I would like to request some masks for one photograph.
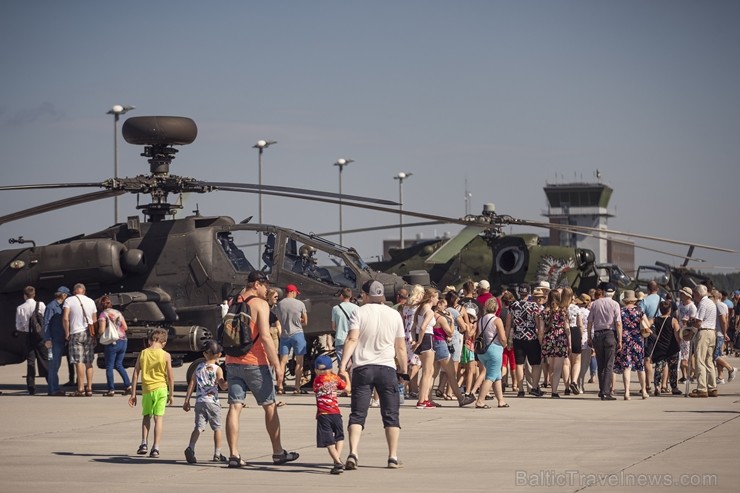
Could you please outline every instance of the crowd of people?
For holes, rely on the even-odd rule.
[[[637,371],[640,397],[683,394],[677,386],[689,379],[697,383],[690,398],[717,397],[719,385],[738,373],[723,356],[729,350],[739,318],[734,316],[734,303],[724,294],[703,285],[681,288],[679,303],[668,293],[661,297],[657,284],[651,280],[645,293],[626,290],[615,300],[616,288],[607,282],[590,292],[577,295],[568,287],[552,289],[545,281],[494,294],[487,280],[465,282],[459,292],[453,285],[442,290],[418,285],[398,291],[395,306],[387,305],[383,283],[370,280],[362,286],[358,303],[349,287],[341,290],[331,316],[335,362],[326,353],[315,357],[313,387],[317,404],[317,446],[328,449],[334,474],[358,468],[360,440],[370,406],[379,407],[388,446],[388,468],[399,468],[400,406],[405,398],[415,399],[415,409],[426,410],[443,406],[439,401],[457,401],[457,405],[490,410],[489,400],[506,409],[507,386],[516,398],[537,397],[560,398],[561,384],[565,396],[583,394],[586,383],[598,383],[598,399],[617,400],[616,381],[621,375],[623,400],[631,400],[631,371]],[[215,340],[205,343],[202,362],[193,372],[182,409],[194,412],[194,428],[184,455],[188,463],[196,463],[195,444],[208,424],[214,433],[213,460],[237,468],[247,465],[239,451],[239,418],[249,391],[263,409],[275,465],[295,461],[300,455],[282,446],[277,394],[284,394],[286,367],[291,354],[296,359],[294,393],[301,393],[307,347],[303,329],[309,318],[297,286],[287,285],[282,301],[264,272],[254,270],[236,300],[249,304],[253,345],[246,354],[225,356],[225,374],[220,363],[223,350]],[[57,378],[63,354],[75,368],[77,387],[72,397],[92,396],[94,349],[105,327],[116,334],[105,347],[107,396],[116,395],[114,371],[119,373],[130,406],[137,406],[138,381],[141,377],[142,427],[138,454],[158,458],[165,408],[173,403],[174,378],[165,329],[150,330],[147,349],[140,352],[131,379],[122,364],[127,345],[127,323],[107,295],[95,301],[85,295],[85,286],[77,283],[72,290],[60,285],[48,306],[35,300],[35,288],[25,288],[25,302],[17,308],[16,329],[28,333],[28,392],[35,394],[35,366],[48,381],[48,395],[63,395]],[[342,462],[344,431],[338,399],[342,395],[352,399],[348,423],[349,456]],[[229,456],[222,454],[220,389],[228,391],[228,411],[224,421]],[[34,334],[32,318],[43,319],[41,333]],[[189,405],[195,394],[195,408]]]

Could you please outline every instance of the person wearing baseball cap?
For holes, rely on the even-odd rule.
[[[64,396],[65,394],[61,389],[59,383],[58,372],[61,365],[61,360],[65,350],[65,334],[62,317],[63,315],[63,305],[65,300],[71,293],[70,289],[65,286],[59,286],[55,292],[54,299],[46,307],[44,314],[44,324],[45,328],[44,341],[49,344],[52,352],[52,357],[48,364],[47,382],[48,384],[48,395],[53,396]],[[75,374],[70,370],[70,375]]]
[[[601,283],[597,292],[601,291],[604,295],[595,300],[591,305],[588,320],[587,332],[588,336],[588,345],[596,351],[599,383],[599,399],[611,401],[616,400],[613,394],[613,374],[615,357],[617,352],[621,351],[622,345],[622,333],[621,310],[619,303],[611,298],[614,294],[614,286],[610,283]]]
[[[362,287],[362,304],[351,314],[348,334],[345,340],[344,353],[339,367],[340,375],[347,375],[347,368],[352,361],[352,381],[351,412],[348,423],[349,453],[345,463],[345,470],[356,470],[359,464],[358,449],[374,388],[378,392],[380,404],[380,413],[383,423],[388,449],[387,467],[395,469],[402,467],[397,454],[400,431],[399,411],[400,407],[399,388],[399,378],[408,380],[408,363],[403,320],[398,312],[385,304],[385,290],[383,284],[376,280],[368,280]]]
[[[313,389],[316,397],[317,415],[317,448],[326,448],[333,461],[333,465],[330,474],[340,474],[345,470],[341,458],[344,438],[342,417],[337,398],[337,392],[346,389],[346,381],[332,371],[333,367],[333,360],[326,354],[322,354],[315,359],[314,366],[316,376],[313,383]]]
[[[296,285],[288,284],[285,288],[285,297],[276,304],[276,314],[280,322],[282,330],[279,343],[280,362],[284,374],[292,349],[295,360],[295,375],[294,394],[304,394],[308,392],[301,389],[301,381],[303,374],[304,357],[307,351],[307,346],[303,327],[309,323],[305,304],[296,298],[300,293]],[[278,382],[278,393],[283,393],[284,382]]]

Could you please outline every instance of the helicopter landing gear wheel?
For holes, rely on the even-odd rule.
[[[186,372],[186,378],[188,383],[190,382],[193,375],[199,364],[205,361],[205,359],[201,357],[193,361],[189,366]]]

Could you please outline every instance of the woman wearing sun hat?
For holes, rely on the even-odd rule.
[[[645,353],[644,338],[641,332],[641,321],[645,316],[641,308],[636,305],[637,301],[634,290],[626,290],[622,301],[625,306],[621,308],[622,332],[622,348],[617,353],[614,366],[614,374],[623,374],[624,400],[630,400],[630,378],[631,370],[637,370],[639,382],[641,387],[641,394],[643,399],[647,398],[645,367]]]

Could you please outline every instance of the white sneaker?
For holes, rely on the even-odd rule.
[[[737,372],[737,368],[733,368],[731,372],[730,371],[727,380],[728,382],[732,382],[735,378]]]
[[[379,402],[380,401],[376,399],[372,399],[370,406],[376,408],[380,406]]]
[[[725,384],[725,379],[721,378],[718,378],[717,380],[717,384]]]

